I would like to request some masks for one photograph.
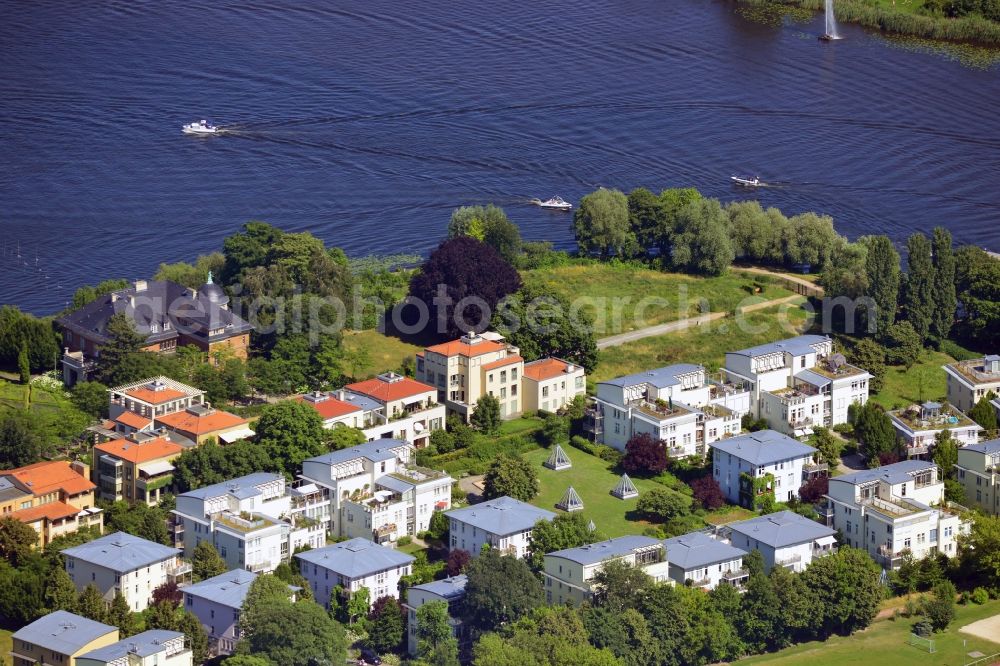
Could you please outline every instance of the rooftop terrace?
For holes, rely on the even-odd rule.
[[[913,405],[908,408],[890,411],[889,416],[915,431],[926,430],[941,430],[975,426],[976,424],[967,416],[949,404],[945,403],[935,410],[930,410],[921,406]]]

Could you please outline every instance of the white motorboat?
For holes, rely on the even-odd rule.
[[[766,185],[759,178],[758,176],[749,177],[735,176],[735,175],[730,177],[734,184],[745,187],[757,187]]]
[[[573,206],[571,203],[567,202],[558,196],[556,196],[544,201],[537,199],[532,199],[532,203],[543,208],[558,210],[571,210]]]
[[[219,128],[202,119],[202,120],[183,125],[182,130],[184,133],[191,134],[215,134],[219,132]]]

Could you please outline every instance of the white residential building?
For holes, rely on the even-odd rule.
[[[417,615],[417,610],[425,604],[433,602],[444,602],[448,604],[449,623],[453,634],[461,644],[466,635],[462,628],[461,613],[459,607],[465,596],[465,588],[468,578],[463,574],[411,587],[407,589],[407,601],[402,604],[407,617],[407,650],[409,655],[416,656],[418,651],[418,635],[419,625]]]
[[[816,449],[773,430],[765,430],[745,434],[720,441],[712,444],[713,474],[727,500],[748,508],[754,508],[756,496],[773,491],[775,500],[781,502],[797,498],[799,489],[812,474],[825,473],[827,466],[813,463]],[[754,490],[754,479],[762,480]]]
[[[217,576],[181,588],[183,598],[182,607],[196,616],[204,627],[209,637],[210,647],[215,654],[226,655],[232,653],[240,636],[239,621],[245,599],[252,583],[259,575],[243,569],[234,569]],[[295,594],[300,588],[289,586],[293,600]]]
[[[549,553],[544,556],[543,579],[547,603],[561,605],[566,603],[577,606],[594,598],[594,578],[608,561],[615,560],[640,568],[656,582],[669,581],[668,570],[663,543],[659,540],[644,536],[624,536],[596,543]]]
[[[797,337],[734,352],[727,352],[723,373],[735,382],[746,382],[752,394],[752,412],[755,417],[765,419],[772,429],[797,437],[811,434],[814,426],[830,427],[848,422],[848,409],[852,403],[863,404],[868,400],[870,373],[848,364],[842,354],[834,354],[832,339],[827,336],[803,335]]]
[[[962,412],[968,413],[972,407],[991,392],[1000,396],[1000,355],[992,354],[982,358],[965,361],[960,361],[942,366],[947,375],[947,398],[948,402]]]
[[[913,405],[905,409],[894,410],[887,413],[891,420],[901,445],[908,458],[930,458],[933,454],[936,438],[942,431],[949,431],[960,447],[978,443],[983,428],[951,405],[929,401],[919,405]]]
[[[326,543],[326,528],[329,512],[329,501],[319,487],[306,481],[295,487],[287,487],[283,475],[263,472],[252,474],[177,495],[174,516],[175,544],[184,548],[185,557],[190,558],[201,541],[209,540],[230,567],[259,572],[273,571],[282,561],[288,561],[291,553],[301,546],[320,547]]]
[[[709,381],[704,366],[689,364],[678,364],[597,383],[597,395],[588,420],[589,430],[597,441],[622,451],[632,435],[644,433],[666,442],[671,458],[706,454],[706,445],[741,432],[741,416],[750,410],[750,394],[743,386],[744,382],[726,383]]]
[[[944,497],[945,487],[934,462],[910,460],[832,478],[829,482],[827,522],[830,526],[840,531],[847,545],[864,549],[884,568],[898,568],[906,551],[918,559],[939,553],[952,557],[957,553],[956,537],[968,529],[955,510],[949,509]]]
[[[90,651],[76,658],[76,666],[192,666],[193,662],[192,650],[185,647],[185,635],[180,632],[164,630],[149,630],[126,638],[110,645]]]
[[[527,553],[531,534],[536,523],[540,520],[552,521],[556,514],[510,497],[506,496],[448,512],[450,550],[466,550],[474,557],[479,555],[484,545],[522,559]]]
[[[666,550],[666,559],[669,565],[669,577],[677,584],[713,590],[720,584],[726,584],[742,589],[749,577],[749,573],[743,566],[743,558],[747,553],[727,543],[716,539],[703,532],[693,532],[680,536],[666,539],[663,544]]]
[[[399,599],[399,584],[402,577],[411,574],[413,557],[363,538],[354,538],[330,546],[301,552],[295,555],[299,562],[299,570],[308,583],[317,602],[329,610],[331,597],[338,585],[346,596],[367,587],[371,604],[384,595]]]
[[[191,565],[181,561],[179,550],[122,532],[117,532],[62,551],[65,569],[80,592],[89,584],[95,585],[109,605],[120,592],[134,612],[144,611],[150,604],[153,591],[162,584],[169,582],[177,582],[190,575]]]
[[[322,489],[330,504],[328,528],[331,535],[343,537],[363,537],[379,543],[395,542],[400,536],[414,535],[429,528],[433,511],[447,511],[451,506],[451,488],[454,480],[445,473],[419,467],[411,463],[415,447],[406,441],[390,439],[378,439],[370,442],[305,460],[302,466],[302,478]]]
[[[814,559],[833,552],[836,543],[835,530],[791,511],[783,511],[725,525],[722,530],[731,545],[744,551],[760,550],[768,573],[774,566],[781,566],[796,572],[804,570]]]
[[[956,469],[956,478],[963,486],[965,493],[965,505],[980,510],[992,515],[1000,515],[1000,438],[959,448]]]

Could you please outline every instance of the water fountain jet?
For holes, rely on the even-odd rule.
[[[832,41],[841,39],[837,27],[833,6],[833,0],[825,0],[825,33],[819,38],[824,41]]]

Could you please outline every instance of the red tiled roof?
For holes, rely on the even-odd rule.
[[[69,495],[74,495],[93,490],[97,486],[92,482],[78,473],[65,461],[53,461],[49,462],[40,462],[3,473],[13,476],[36,496],[47,494],[57,490]]]
[[[60,501],[56,501],[25,509],[13,512],[10,516],[26,523],[36,522],[42,519],[53,520],[57,520],[77,515],[82,510]]]
[[[357,406],[330,396],[319,402],[307,401],[304,396],[298,396],[294,399],[315,409],[324,420],[324,421],[346,415],[354,412],[361,411],[361,408]]]
[[[125,411],[115,419],[118,423],[140,430],[151,425],[152,419],[140,415],[130,411]]]
[[[170,429],[193,434],[198,436],[237,427],[248,423],[247,419],[228,412],[216,410],[203,415],[196,414],[185,410],[157,417],[157,423],[162,424]]]
[[[424,351],[431,352],[443,355],[447,357],[458,356],[473,357],[489,353],[503,351],[506,347],[502,344],[488,340],[482,340],[473,345],[463,342],[460,339],[429,347]]]
[[[524,359],[518,355],[512,355],[505,358],[486,364],[481,367],[485,370],[491,370],[497,368],[515,364],[518,363],[523,362]]]
[[[144,387],[140,387],[126,392],[130,397],[143,401],[150,404],[160,404],[185,397],[188,395],[181,391],[169,388],[165,388],[158,390],[154,390]]]
[[[181,453],[183,449],[180,445],[160,437],[139,443],[126,439],[119,439],[95,445],[95,450],[135,463],[141,463],[177,455]]]
[[[370,397],[384,403],[430,392],[436,392],[436,388],[409,378],[405,377],[398,380],[390,382],[376,378],[347,385],[347,389]]]
[[[545,358],[526,364],[523,371],[524,376],[537,381],[541,381],[552,378],[565,373],[568,366],[566,362],[553,358]]]

